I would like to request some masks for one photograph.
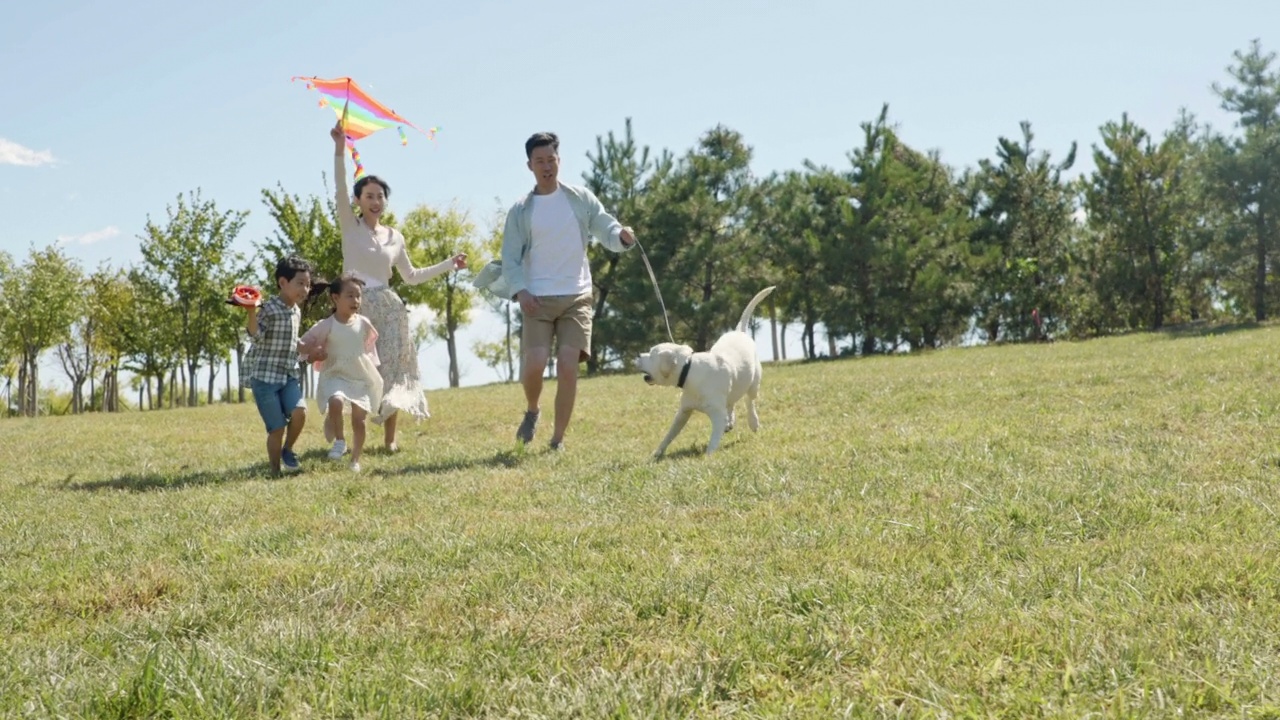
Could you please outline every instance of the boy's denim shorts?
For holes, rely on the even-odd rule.
[[[267,383],[254,379],[250,384],[255,403],[269,433],[287,426],[295,408],[306,407],[298,378],[289,378],[285,383]]]

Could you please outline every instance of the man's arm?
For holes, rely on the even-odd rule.
[[[635,241],[634,237],[628,228],[624,228],[619,221],[607,212],[602,203],[590,190],[584,188],[589,208],[590,216],[589,228],[591,235],[608,250],[619,253],[627,251],[634,246]]]
[[[517,203],[507,214],[504,229],[501,253],[503,279],[508,286],[512,297],[527,289],[527,283],[524,275],[523,262],[523,252],[525,245],[524,234],[520,227],[519,216],[522,206]]]

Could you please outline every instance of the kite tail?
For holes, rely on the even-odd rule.
[[[355,178],[358,179],[364,176],[364,167],[359,153],[353,141],[348,138],[346,144],[350,151],[355,168]]]
[[[408,141],[407,136],[403,128],[399,126],[397,128],[402,146],[407,145]]]

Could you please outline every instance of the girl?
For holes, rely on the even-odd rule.
[[[352,273],[366,284],[366,313],[379,334],[377,351],[383,362],[379,369],[385,389],[380,406],[374,406],[374,421],[385,424],[385,442],[388,450],[394,452],[398,449],[396,439],[397,415],[402,409],[418,419],[429,417],[426,399],[420,383],[416,351],[410,335],[407,304],[389,287],[393,269],[397,269],[406,284],[417,285],[448,271],[466,268],[466,255],[461,253],[429,267],[415,268],[410,260],[403,236],[393,228],[380,225],[379,220],[389,196],[389,185],[373,174],[360,178],[354,185],[355,204],[361,210],[358,218],[354,212],[345,179],[345,135],[340,121],[329,133],[334,142],[336,202],[342,241],[344,271]]]
[[[335,311],[307,331],[300,341],[308,356],[316,360],[314,366],[319,372],[316,391],[317,403],[325,419],[325,437],[334,442],[328,456],[333,460],[340,460],[347,450],[344,432],[344,410],[350,405],[353,436],[351,469],[358,473],[366,432],[366,418],[381,406],[384,384],[378,370],[380,363],[377,347],[378,334],[370,320],[359,313],[363,298],[363,282],[348,272],[327,285]]]

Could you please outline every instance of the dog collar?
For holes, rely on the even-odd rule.
[[[684,364],[677,383],[677,388],[682,388],[685,383],[691,367],[691,359]]]

